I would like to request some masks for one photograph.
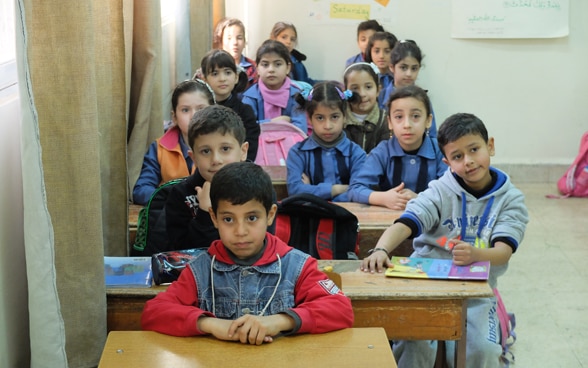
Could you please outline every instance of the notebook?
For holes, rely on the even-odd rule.
[[[466,266],[456,266],[451,259],[420,258],[402,257],[394,256],[392,259],[393,266],[386,270],[385,275],[389,277],[417,278],[440,279],[477,280],[487,280],[489,275],[490,265],[490,261],[475,262]]]
[[[104,263],[105,283],[107,287],[119,287],[123,288],[146,287],[150,287],[152,283],[151,261],[151,257],[112,257],[104,256]]]

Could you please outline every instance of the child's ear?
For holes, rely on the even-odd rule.
[[[426,129],[430,129],[432,124],[433,116],[432,114],[428,114],[430,115],[428,116],[426,121],[425,124]]]
[[[292,65],[290,61],[288,61],[287,64],[287,69],[286,74],[289,74],[291,70]]]
[[[487,145],[489,153],[490,156],[494,156],[495,154],[494,138],[493,137],[489,137]]]
[[[188,155],[192,160],[194,163],[194,154],[192,150],[193,149],[188,149]]]
[[[249,142],[245,141],[241,146],[241,161],[246,161],[247,157],[248,150],[249,144]]]
[[[218,224],[215,212],[213,211],[212,207],[209,207],[208,211],[210,215],[212,221],[214,225],[214,227],[218,229]]]
[[[273,203],[268,213],[267,224],[268,227],[272,225],[274,221],[275,217],[277,213],[277,205]]]
[[[389,113],[387,113],[386,118],[388,125],[388,127],[391,132],[393,132],[393,126],[391,117]]]

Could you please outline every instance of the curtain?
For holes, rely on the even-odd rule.
[[[103,255],[128,255],[127,225],[129,193],[139,173],[143,155],[149,143],[162,133],[161,82],[161,26],[159,1],[83,0],[76,2],[19,0],[16,5],[17,31],[17,58],[22,116],[22,135],[21,156],[23,172],[23,219],[28,296],[31,367],[92,367],[97,365],[106,337],[106,301],[103,268]],[[190,7],[198,6],[197,21],[201,29],[212,32],[211,2],[190,1]],[[202,54],[210,47],[210,39],[192,43],[193,51]]]

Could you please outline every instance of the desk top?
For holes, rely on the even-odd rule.
[[[387,277],[382,273],[367,273],[359,270],[360,260],[318,260],[319,268],[323,269],[327,266],[333,266],[333,272],[338,273],[341,277],[342,291],[352,300],[418,300],[427,299],[431,300],[448,299],[462,299],[490,297],[493,293],[488,283],[484,281],[447,280],[425,279],[415,279]]]
[[[319,268],[323,269],[327,266],[332,266],[334,272],[341,276],[342,290],[351,300],[418,300],[427,299],[431,300],[448,299],[463,299],[489,297],[494,295],[488,283],[483,281],[444,280],[422,279],[411,279],[387,277],[382,273],[366,273],[359,270],[360,261],[352,260],[318,260]],[[147,297],[153,297],[168,288],[165,284],[148,288],[107,288],[107,296],[124,298]]]
[[[333,202],[336,204],[345,208],[356,215],[358,218],[360,230],[384,230],[391,225],[402,213],[402,211],[396,211],[383,207],[358,203],[352,202]],[[129,204],[129,227],[137,227],[138,214],[140,210],[144,206],[133,204]]]
[[[396,367],[389,343],[383,328],[351,328],[323,334],[304,334],[277,338],[274,342],[258,346],[218,340],[210,336],[186,337],[174,337],[150,331],[113,331],[109,333],[98,368],[123,367],[131,368],[136,367],[146,368],[151,367],[225,367],[230,366],[262,368],[267,367],[301,367],[314,366],[353,367],[373,365],[377,366]]]

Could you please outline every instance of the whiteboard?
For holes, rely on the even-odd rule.
[[[456,38],[551,38],[564,37],[569,34],[569,0],[452,0],[452,24],[451,37]]]

